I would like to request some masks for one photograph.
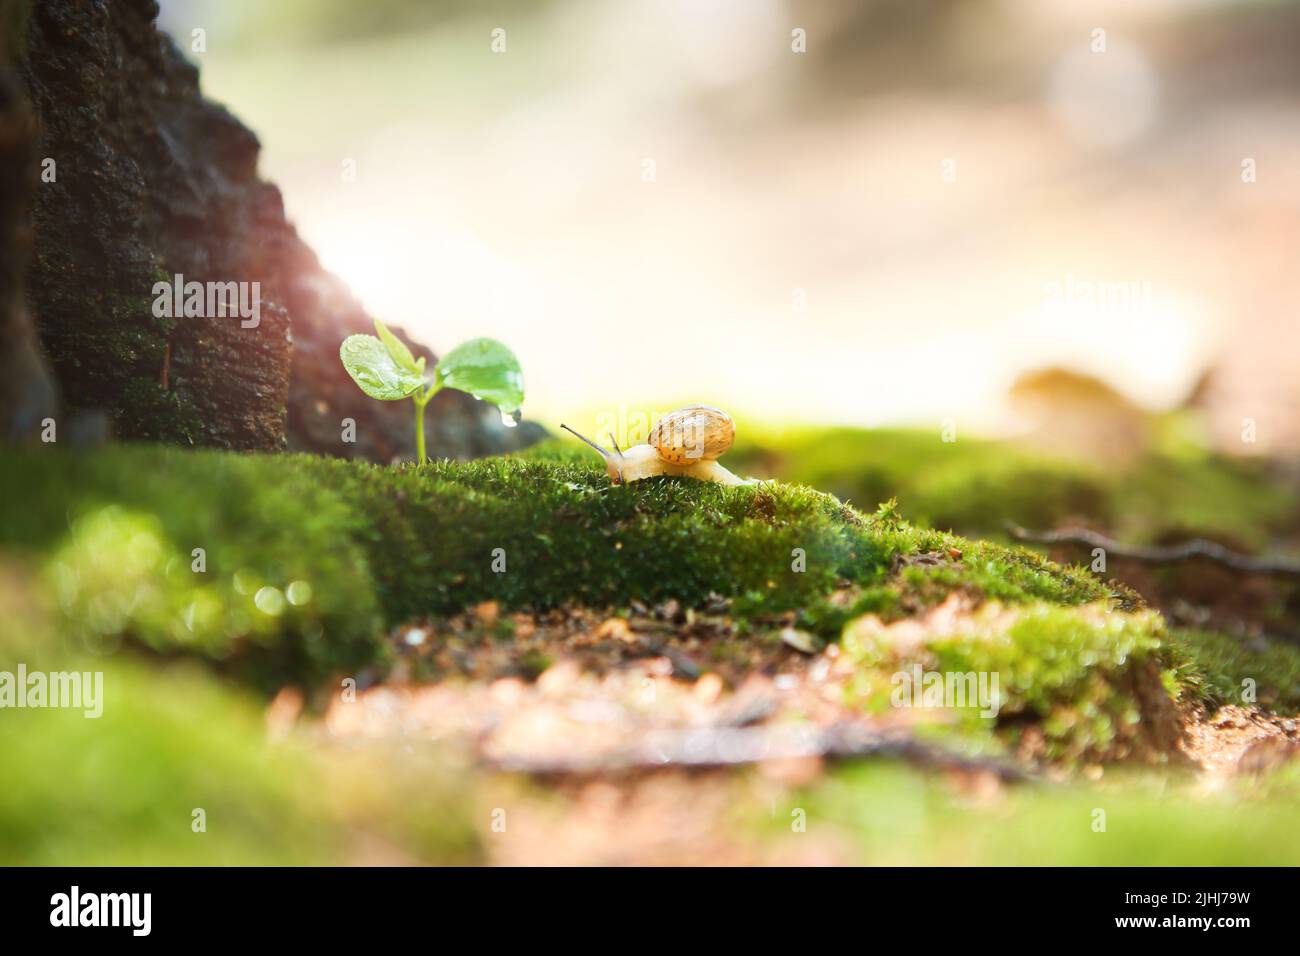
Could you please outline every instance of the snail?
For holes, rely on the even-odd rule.
[[[646,442],[621,450],[611,434],[614,452],[607,450],[566,425],[560,426],[596,450],[604,459],[610,480],[617,484],[661,475],[680,476],[730,485],[744,485],[754,483],[738,477],[716,461],[734,443],[735,425],[730,416],[716,408],[696,404],[665,414],[651,430]]]

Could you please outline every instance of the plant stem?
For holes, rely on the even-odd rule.
[[[416,465],[423,464],[425,457],[424,416],[425,405],[417,398],[415,402],[417,454]]]
[[[417,394],[412,397],[415,407],[416,417],[417,465],[423,464],[426,459],[424,431],[424,411],[427,404],[442,387],[436,385],[431,387],[423,395]]]

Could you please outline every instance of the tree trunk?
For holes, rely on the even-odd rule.
[[[0,349],[0,439],[17,440],[34,438],[42,429],[43,423],[55,417],[57,405],[53,383],[42,354],[25,300],[24,279],[31,252],[31,206],[34,181],[33,151],[34,123],[17,77],[6,63],[9,49],[0,49],[0,336],[5,344]]]
[[[62,394],[64,417],[103,410],[119,438],[253,450],[298,449],[385,462],[411,453],[413,428],[407,403],[379,403],[366,398],[347,377],[338,358],[338,346],[347,334],[371,330],[371,321],[340,281],[325,271],[285,218],[280,191],[257,176],[259,139],[225,109],[201,97],[198,71],[154,24],[158,6],[151,0],[10,0],[26,13],[24,75],[39,125],[33,261],[27,286],[37,328]],[[434,454],[462,457],[508,450],[536,439],[540,429],[507,430],[470,397],[452,397],[430,410]],[[221,315],[207,295],[204,315],[159,314],[155,285],[176,283],[178,274],[187,283],[241,283],[246,305],[260,298],[260,316]],[[345,441],[344,418],[355,420],[355,442]]]

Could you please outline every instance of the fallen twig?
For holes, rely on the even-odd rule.
[[[1204,539],[1194,539],[1169,547],[1126,545],[1097,532],[1081,528],[1046,531],[1032,531],[1013,524],[1008,526],[1009,533],[1017,540],[1041,544],[1075,544],[1104,549],[1108,555],[1146,563],[1160,564],[1181,562],[1196,558],[1209,560],[1236,571],[1284,576],[1300,576],[1300,560],[1283,556],[1251,556],[1234,552],[1215,542]]]
[[[769,760],[813,757],[834,760],[880,757],[906,760],[918,764],[948,770],[991,773],[1006,783],[1028,779],[1030,775],[1018,766],[1002,760],[963,754],[900,732],[881,733],[848,723],[824,728],[809,728],[792,726],[716,727],[663,731],[646,735],[634,747],[579,757],[556,757],[514,754],[495,758],[481,754],[482,762],[490,769],[548,777],[585,776],[604,773],[717,769],[750,765]]]

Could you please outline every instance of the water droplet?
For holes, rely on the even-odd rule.
[[[289,584],[285,592],[289,603],[295,606],[301,606],[306,604],[311,600],[312,594],[312,590],[311,586],[307,581],[301,580],[295,580]]]
[[[269,586],[264,586],[258,590],[254,597],[254,603],[257,608],[264,613],[271,616],[279,616],[285,609],[285,598],[282,592],[277,588]]]
[[[510,413],[503,410],[501,412],[501,420],[503,425],[508,428],[513,428],[518,425],[521,417],[521,413],[518,409]]]

